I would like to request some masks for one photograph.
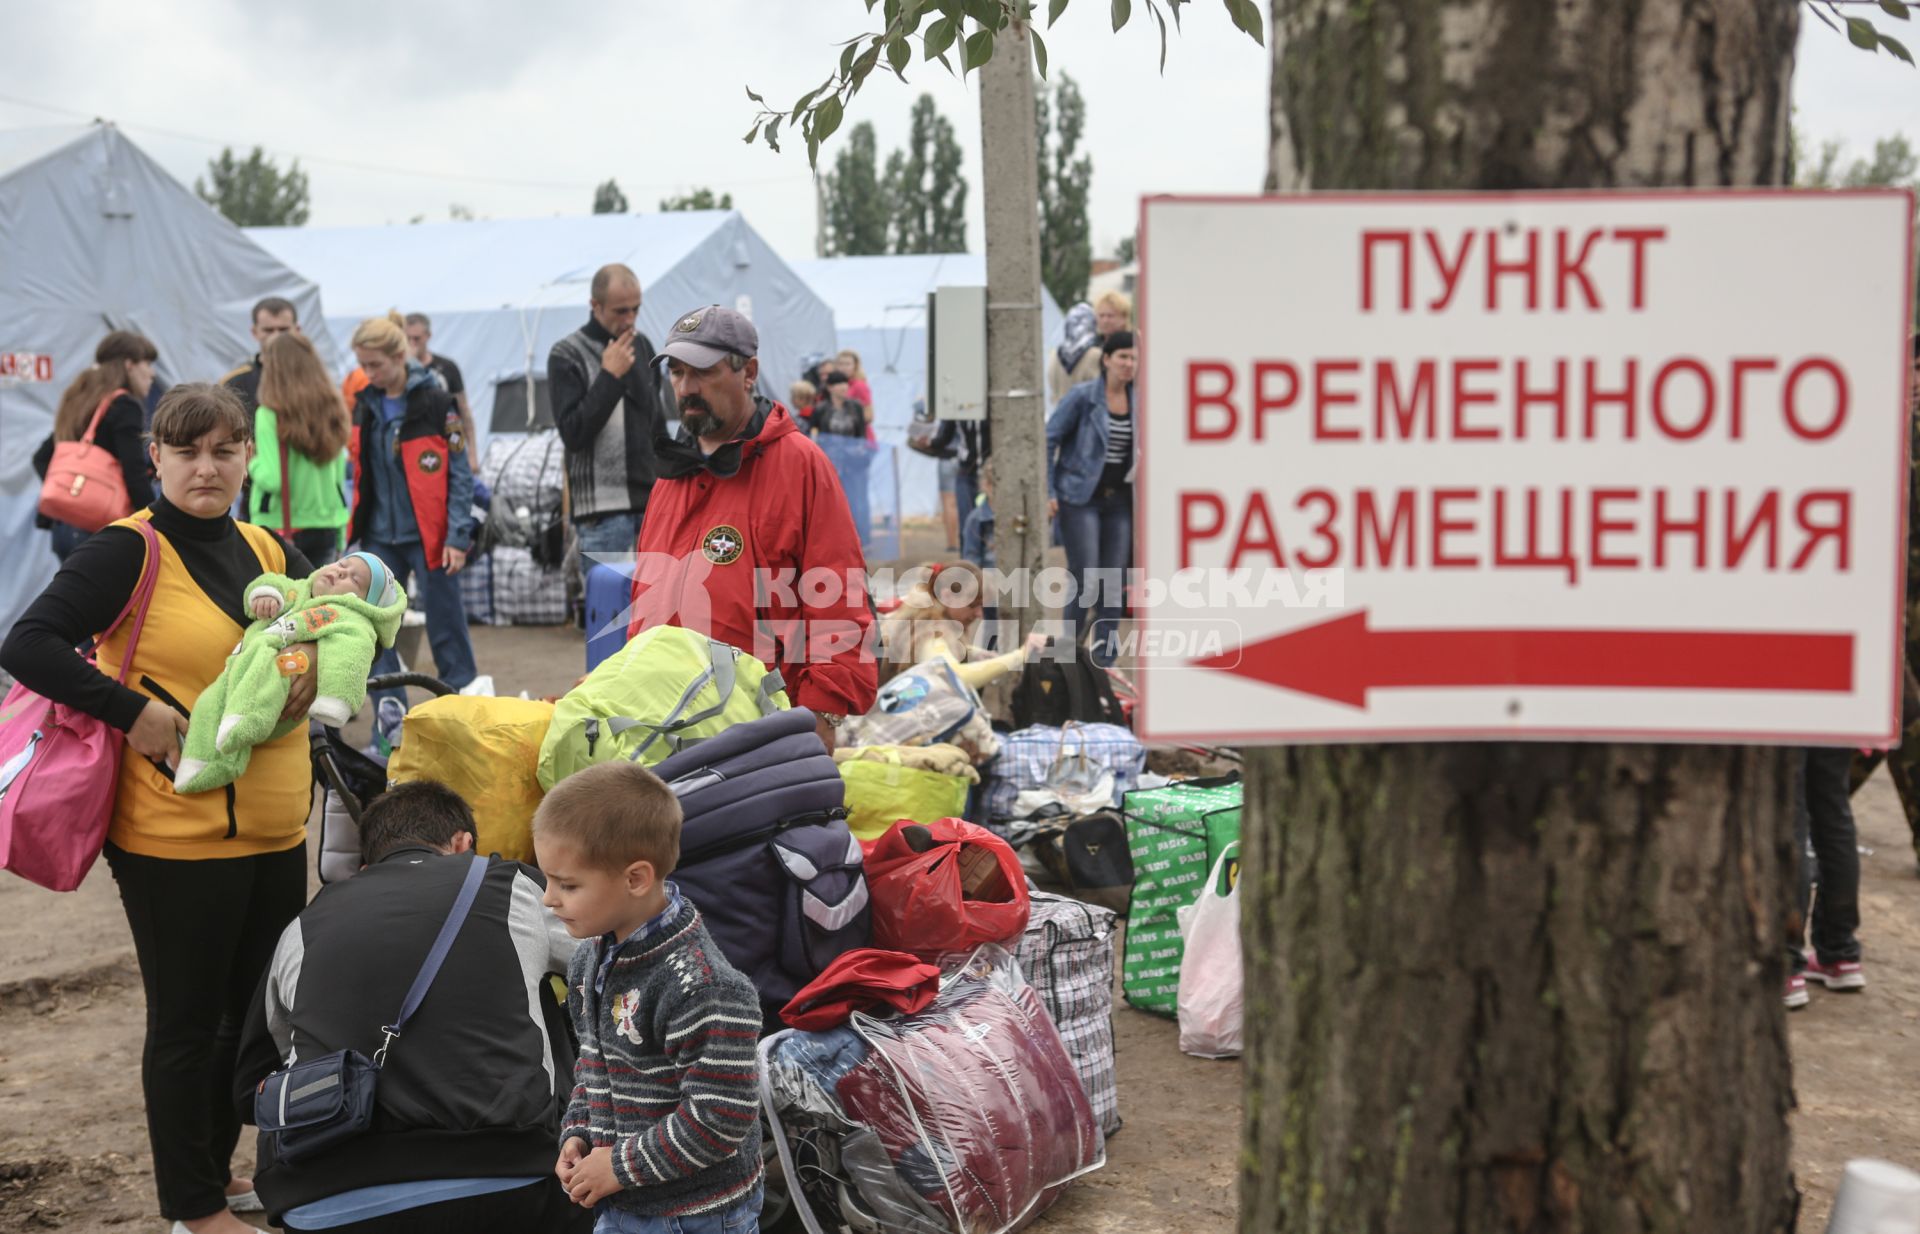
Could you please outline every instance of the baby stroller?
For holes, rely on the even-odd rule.
[[[320,830],[319,876],[323,884],[342,881],[359,869],[359,819],[364,808],[387,788],[387,768],[348,742],[339,729],[313,720],[309,726],[315,788],[323,797]],[[454,688],[429,675],[409,672],[375,675],[368,680],[368,692],[392,689],[418,689],[436,698],[455,693]]]

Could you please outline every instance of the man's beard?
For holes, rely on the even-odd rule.
[[[693,437],[711,439],[723,436],[726,427],[724,423],[713,411],[709,404],[699,395],[689,395],[679,400],[679,409],[684,427]]]

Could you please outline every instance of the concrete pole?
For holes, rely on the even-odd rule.
[[[1045,461],[1040,258],[1035,140],[1035,103],[1028,27],[1016,19],[996,35],[992,58],[980,71],[982,110],[982,168],[987,278],[988,415],[993,441],[996,566],[1004,572],[1022,571],[1029,585],[1001,598],[1001,616],[1017,623],[1014,644],[1047,615],[1030,588],[1042,565],[1051,534],[1044,474]]]

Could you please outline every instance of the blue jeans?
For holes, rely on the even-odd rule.
[[[1080,625],[1076,638],[1091,624],[1094,658],[1103,665],[1111,665],[1116,655],[1120,622],[1124,615],[1124,574],[1131,562],[1133,523],[1133,490],[1130,485],[1101,490],[1086,504],[1061,503],[1058,508],[1059,533],[1076,583]]]
[[[856,531],[864,548],[871,539],[869,477],[871,454],[863,438],[824,433],[814,439],[835,467],[846,495]]]
[[[586,517],[576,520],[574,526],[579,551],[588,564],[583,571],[591,566],[595,554],[628,556],[636,553],[638,532],[642,518],[642,513],[627,511]]]
[[[958,523],[963,532],[962,544],[964,549],[964,530],[970,515],[975,508],[978,493],[977,480],[977,473],[972,473],[960,466],[956,471],[951,488],[955,497]],[[983,564],[976,559],[976,564]]]
[[[630,1213],[615,1206],[610,1202],[602,1202],[597,1211],[593,1234],[757,1234],[765,1184],[758,1184],[750,1194],[731,1207],[713,1212],[679,1217],[646,1217]]]
[[[92,534],[74,526],[57,521],[53,521],[51,529],[52,547],[57,558],[62,562],[81,544],[85,542]]]
[[[429,640],[438,679],[457,689],[470,683],[477,674],[458,578],[440,570],[426,569],[423,544],[389,545],[363,541],[355,547],[374,554],[386,562],[404,588],[423,580]],[[374,674],[395,672],[401,668],[398,653],[390,647],[378,656],[371,667]],[[404,691],[387,692],[399,698],[404,709],[407,702]],[[370,697],[370,702],[377,708],[379,699]]]

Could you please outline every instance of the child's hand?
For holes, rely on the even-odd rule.
[[[613,1173],[611,1147],[599,1146],[575,1166],[565,1186],[570,1198],[580,1206],[590,1208],[623,1189]]]
[[[563,1145],[554,1172],[564,1187],[570,1190],[573,1175],[579,1163],[587,1152],[587,1142],[576,1136],[570,1136]]]
[[[268,596],[258,596],[252,601],[250,610],[254,618],[258,620],[270,620],[278,616],[282,607],[281,603],[275,598]]]

